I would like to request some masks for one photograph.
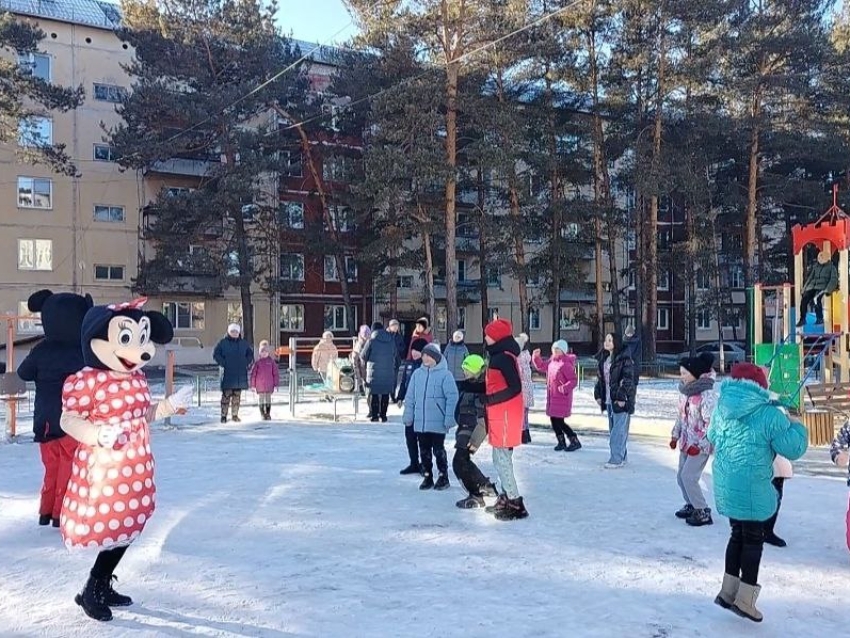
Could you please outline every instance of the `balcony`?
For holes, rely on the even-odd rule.
[[[457,282],[457,296],[459,304],[472,304],[481,302],[480,287],[480,280],[477,279],[473,280],[468,279]],[[445,283],[444,280],[439,280],[435,279],[434,286],[434,292],[436,300],[441,301],[445,301],[447,296]]]
[[[207,298],[222,296],[225,287],[224,279],[211,260],[193,255],[170,261],[156,258],[140,264],[139,277],[135,280],[133,288],[137,292],[149,295],[175,294]]]
[[[155,162],[149,168],[147,172],[166,175],[176,175],[194,177],[205,177],[210,173],[214,165],[219,163],[210,159],[184,158],[172,158],[167,160]]]

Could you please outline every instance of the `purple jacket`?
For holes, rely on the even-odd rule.
[[[572,411],[574,389],[577,387],[576,362],[576,356],[567,354],[556,358],[544,359],[538,355],[532,356],[532,363],[538,371],[547,375],[547,397],[546,414],[551,417],[570,418]]]
[[[279,384],[279,370],[276,361],[271,357],[262,357],[256,360],[251,370],[250,382],[251,387],[260,393],[273,393]]]

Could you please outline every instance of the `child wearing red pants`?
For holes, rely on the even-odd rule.
[[[832,460],[836,465],[850,472],[850,423],[845,423],[841,428],[831,444],[830,452]],[[850,549],[850,503],[848,503],[848,511],[846,517],[846,542],[849,551]],[[850,486],[850,473],[848,476],[848,486]]]

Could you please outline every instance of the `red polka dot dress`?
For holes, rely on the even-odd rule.
[[[73,412],[90,421],[93,428],[103,424],[119,424],[124,430],[112,448],[79,444],[73,463],[72,474],[63,504],[60,522],[64,544],[70,548],[84,547],[104,549],[128,545],[138,537],[155,508],[154,460],[151,454],[147,413],[152,398],[143,372],[125,374],[87,367],[68,378],[63,386],[63,410]]]

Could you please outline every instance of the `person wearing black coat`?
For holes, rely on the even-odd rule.
[[[82,296],[71,293],[53,293],[49,290],[40,290],[29,297],[28,306],[29,312],[40,312],[45,338],[37,344],[19,366],[17,373],[22,380],[36,383],[33,428],[35,442],[39,443],[44,472],[39,513],[39,524],[59,527],[62,504],[72,471],[73,460],[78,444],[74,438],[66,435],[60,426],[63,386],[67,378],[83,368],[84,362],[81,341],[81,326],[86,312],[94,305],[90,295]]]
[[[597,382],[594,389],[594,396],[601,409],[608,414],[610,458],[604,466],[608,469],[619,469],[627,463],[627,447],[630,419],[635,410],[636,386],[636,367],[627,347],[623,345],[619,335],[609,334],[605,338],[603,349],[599,357]]]
[[[402,377],[396,395],[396,403],[400,404],[405,400],[408,386],[413,373],[422,366],[421,352],[428,343],[423,339],[413,339],[410,349],[411,358],[403,362],[402,371]],[[417,437],[412,425],[405,427],[405,440],[409,458],[409,465],[400,471],[400,475],[422,474],[423,470],[420,461],[420,455]]]
[[[396,342],[392,335],[384,329],[380,322],[375,322],[372,326],[371,338],[360,354],[361,359],[366,365],[366,384],[369,390],[371,413],[371,421],[376,423],[379,419],[383,422],[387,422],[387,411],[390,397],[394,392],[398,366],[400,362]]]
[[[213,358],[222,370],[221,385],[221,422],[226,424],[229,405],[233,422],[240,422],[238,414],[241,402],[241,392],[249,388],[249,375],[248,371],[254,360],[253,350],[246,340],[241,337],[241,327],[236,324],[229,324],[227,336],[220,341],[214,349]]]

